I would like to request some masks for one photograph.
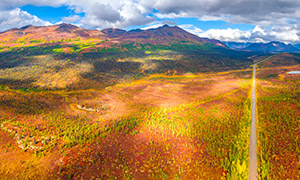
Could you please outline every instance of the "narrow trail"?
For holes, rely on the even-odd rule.
[[[251,124],[250,141],[250,145],[249,164],[249,175],[248,180],[256,180],[258,179],[257,166],[257,146],[256,127],[256,103],[255,84],[255,76],[256,68],[255,70],[256,64],[254,64],[253,67],[253,77],[252,96],[252,105],[251,120]]]

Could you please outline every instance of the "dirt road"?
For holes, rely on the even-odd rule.
[[[251,124],[250,141],[250,145],[249,164],[249,180],[256,180],[258,179],[257,166],[257,146],[256,127],[256,103],[255,84],[255,71],[256,63],[253,67],[253,77],[252,96],[252,107],[251,120]]]

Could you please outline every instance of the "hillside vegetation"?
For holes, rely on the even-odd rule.
[[[208,72],[217,72],[230,70],[247,68],[252,62],[250,55],[253,54],[246,52],[237,52],[219,47],[210,44],[204,45],[197,44],[175,43],[168,45],[155,45],[148,43],[144,44],[140,43],[135,43],[112,45],[105,48],[96,47],[102,42],[92,41],[83,42],[79,41],[71,44],[57,44],[55,45],[47,44],[36,46],[16,47],[0,52],[0,84],[14,88],[58,89],[102,89],[110,85],[147,76],[147,75],[159,73],[172,75],[177,74]]]
[[[299,61],[299,56],[296,54],[279,54],[264,62],[260,66],[262,67],[257,71],[258,83],[258,134],[259,170],[261,179],[299,179],[300,175],[299,170],[300,166],[299,159],[299,151],[300,145],[299,140],[300,128],[300,116],[299,112],[300,104],[300,88],[299,84],[300,76],[299,74],[289,74],[286,72],[300,70]]]

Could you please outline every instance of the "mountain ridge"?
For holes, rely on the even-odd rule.
[[[29,25],[19,28],[15,28],[5,31],[0,34],[0,41],[4,41],[11,42],[18,40],[18,38],[24,38],[29,40],[36,39],[43,39],[46,41],[58,41],[62,39],[71,39],[78,38],[87,39],[91,38],[105,40],[112,40],[117,41],[121,43],[136,42],[148,43],[165,44],[178,41],[185,42],[194,43],[203,45],[207,43],[222,47],[227,48],[221,41],[213,39],[203,38],[188,32],[181,28],[177,26],[173,27],[166,25],[156,28],[144,30],[139,29],[135,29],[128,31],[121,29],[110,28],[101,30],[86,29],[70,24],[62,23],[62,24],[47,26],[35,26]]]
[[[5,31],[0,34],[0,41],[5,39],[7,42],[11,42],[16,41],[20,38],[24,38],[28,40],[44,39],[46,41],[58,41],[62,39],[68,39],[80,37],[85,38],[95,37],[100,38],[105,36],[99,31],[93,30],[88,30],[69,24],[63,23],[61,24],[49,26],[37,26],[29,25],[19,28],[13,28],[9,30]]]
[[[282,42],[276,41],[272,41],[268,43],[253,43],[246,47],[241,50],[248,50],[258,52],[295,52],[299,51],[299,49],[290,44],[286,44]]]
[[[232,49],[238,50],[243,49],[247,47],[253,43],[247,42],[228,42],[230,41],[224,42],[223,40],[223,43],[227,46]]]
[[[185,30],[177,26],[164,25],[157,28],[153,28],[144,30],[140,29],[133,29],[128,31],[117,28],[109,28],[101,30],[86,29],[70,24],[62,23],[57,25],[45,26],[39,26],[27,25],[20,28],[13,28],[3,32],[0,32],[0,41],[5,42],[9,45],[14,46],[15,42],[21,39],[30,40],[41,40],[46,42],[55,41],[61,41],[67,39],[88,39],[92,38],[101,40],[110,41],[108,44],[119,43],[129,43],[134,42],[160,44],[166,45],[174,42],[187,43],[194,43],[202,45],[207,44],[212,44],[216,46],[238,50],[258,52],[296,52],[300,51],[299,44],[295,46],[276,41],[272,41],[268,43],[253,43],[247,42],[243,43],[235,42],[222,42],[218,40],[200,37]]]
[[[240,50],[258,52],[295,52],[300,51],[300,46],[290,44],[286,44],[282,42],[276,41],[270,41],[272,42],[264,43],[260,43],[242,42],[223,42],[225,45],[232,49],[236,50]]]

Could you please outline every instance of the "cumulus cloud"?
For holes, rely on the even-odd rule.
[[[152,6],[159,11],[155,15],[160,18],[196,17],[203,21],[220,20],[231,23],[239,24],[240,23],[256,25],[262,29],[265,29],[264,32],[260,31],[250,32],[246,32],[235,29],[225,29],[227,30],[212,29],[208,32],[204,32],[200,35],[207,37],[216,38],[222,40],[231,40],[238,39],[238,41],[243,41],[248,39],[251,41],[263,41],[278,40],[288,42],[299,41],[300,27],[295,25],[300,24],[300,0],[289,0],[285,1],[279,0],[204,0],[187,0],[183,1],[179,0],[167,0],[163,1],[157,0],[152,0]],[[288,27],[291,29],[281,30],[280,27]]]
[[[69,0],[25,0],[1,0],[0,6],[0,10],[11,10],[16,8],[19,7],[26,5],[44,6],[48,6],[57,7],[66,4],[66,2]]]
[[[82,0],[28,0],[24,1],[16,0],[1,0],[0,6],[0,10],[7,11],[19,8],[25,5],[42,6],[47,6],[58,7],[63,5],[66,6],[76,14],[69,17],[64,17],[61,19],[65,22],[70,22],[80,20],[80,24],[84,27],[101,29],[109,27],[114,27],[125,28],[134,25],[144,25],[155,21],[156,19],[153,15],[149,15],[152,11],[152,7],[146,6],[135,0],[88,0],[90,1]],[[79,13],[83,13],[85,14],[83,18],[79,19],[78,16]]]
[[[152,8],[145,6],[138,2],[134,0],[125,0],[121,1],[117,0],[92,0],[88,1],[84,0],[70,0],[69,5],[75,10],[81,10],[85,15],[80,22],[84,27],[95,28],[100,29],[112,27],[120,28],[124,28],[135,25],[144,25],[155,21],[157,19],[152,15],[148,15],[152,12]]]
[[[165,17],[169,15],[175,16],[177,15],[181,16],[184,15],[187,17],[198,17],[203,20],[212,19],[225,20],[229,22],[236,23],[255,23],[255,24],[266,21],[278,21],[278,22],[284,18],[295,18],[295,15],[299,14],[300,10],[300,1],[296,0],[290,0],[286,1],[278,0],[214,0],[168,0],[163,1],[159,0],[155,0],[152,6],[160,12],[156,13],[161,16],[165,15]]]
[[[157,22],[159,23],[154,23],[145,27],[141,28],[143,30],[153,29],[158,28],[164,25],[165,24],[161,23]]]
[[[169,20],[164,20],[166,21],[156,21],[152,23],[151,23],[148,25],[140,29],[144,30],[158,28],[163,26],[166,25],[174,26],[178,24],[177,23],[173,21]]]
[[[264,29],[258,26],[256,26],[253,30],[250,38],[259,41],[282,41],[286,43],[296,42],[300,42],[299,33],[299,28],[297,24],[289,26],[290,25],[284,26],[275,26],[271,28],[264,28]]]
[[[164,19],[163,24],[172,25],[176,25],[178,24],[174,21],[169,20],[165,20]]]
[[[97,3],[96,3],[90,8],[90,12],[89,13],[93,15],[98,19],[105,21],[107,21],[113,23],[121,20],[121,18],[120,14],[116,10],[112,8],[112,6],[108,4],[108,5]]]
[[[255,27],[252,32],[257,34],[266,35],[266,34],[265,30],[258,26],[255,26]]]
[[[290,31],[286,31],[276,32],[277,31],[270,32],[270,35],[276,37],[272,40],[280,40],[286,42],[298,42],[300,41],[298,32],[300,31],[294,30],[288,30]]]
[[[286,43],[290,43],[295,42],[295,43],[300,42],[299,35],[299,31],[291,27],[283,27],[279,28],[275,27],[271,28],[266,28],[264,29],[259,26],[257,26],[252,30],[247,31],[243,31],[238,29],[233,29],[229,28],[225,29],[210,29],[206,31],[202,31],[202,30],[192,25],[188,24],[189,25],[181,25],[179,26],[188,31],[201,37],[203,37],[213,39],[217,39],[221,41],[245,42],[262,42],[264,43],[272,41],[281,41]]]
[[[74,23],[82,18],[79,17],[81,16],[76,15],[72,15],[74,16],[64,17],[62,18],[63,22],[70,23]]]
[[[46,21],[44,21],[35,16],[32,15],[18,8],[14,8],[16,9],[5,11],[1,11],[0,14],[0,31],[3,31],[9,29],[13,27],[21,27],[29,24],[34,25],[40,26],[51,25],[51,23]]]
[[[228,41],[243,42],[247,42],[249,41],[251,36],[251,32],[247,31],[242,31],[238,29],[233,29],[230,28],[226,29],[211,29],[205,32],[199,34],[199,36],[204,37],[210,38],[213,39],[217,39],[223,41]]]
[[[131,1],[125,1],[124,5],[123,6],[120,11],[121,16],[123,17],[123,21],[118,24],[118,26],[122,27],[126,27],[134,25],[144,25],[155,21],[157,19],[153,17],[152,17],[147,14],[149,10],[146,8],[135,2]]]
[[[201,36],[201,35],[203,32],[203,30],[191,24],[185,24],[183,25],[179,25],[179,27],[191,33],[196,35]]]

